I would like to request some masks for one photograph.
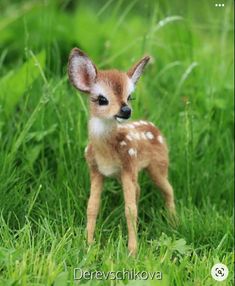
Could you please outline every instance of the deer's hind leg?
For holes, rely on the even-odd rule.
[[[147,168],[148,171],[153,181],[160,189],[164,196],[167,210],[168,210],[171,215],[175,215],[176,214],[174,198],[174,192],[172,187],[168,180],[168,168],[167,164],[164,164],[160,165],[159,162],[154,161],[153,160]]]

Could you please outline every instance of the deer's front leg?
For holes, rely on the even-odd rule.
[[[88,201],[87,212],[87,239],[89,244],[93,242],[94,232],[96,223],[96,219],[99,211],[100,201],[102,191],[103,181],[103,176],[96,170],[91,168],[90,173],[91,187],[90,192],[90,196]]]
[[[137,213],[136,192],[136,178],[131,173],[123,171],[121,177],[123,188],[125,204],[125,213],[127,224],[129,238],[128,236],[128,248],[131,254],[135,256],[137,249]]]

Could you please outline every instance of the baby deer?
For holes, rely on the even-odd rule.
[[[85,151],[85,155],[89,166],[91,183],[90,195],[87,210],[87,229],[88,243],[92,243],[93,239],[96,221],[99,209],[104,176],[115,176],[121,179],[124,194],[125,206],[125,213],[129,235],[128,246],[130,253],[134,255],[137,249],[137,231],[136,227],[137,221],[137,206],[140,194],[140,188],[138,182],[138,174],[141,169],[147,169],[154,182],[162,191],[165,197],[166,202],[166,206],[170,214],[175,214],[175,208],[173,190],[167,178],[168,174],[168,153],[166,143],[160,131],[155,127],[153,123],[141,120],[127,123],[125,122],[130,118],[132,110],[130,103],[135,86],[144,69],[150,58],[146,55],[127,72],[123,72],[116,70],[98,70],[86,54],[77,48],[74,48],[70,54],[68,66],[68,73],[71,83],[79,90],[88,94],[90,102],[89,139],[89,143]]]

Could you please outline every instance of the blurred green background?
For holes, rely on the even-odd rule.
[[[0,5],[0,190],[1,213],[0,234],[0,282],[4,285],[73,285],[72,271],[75,266],[106,271],[134,267],[140,270],[161,270],[165,275],[161,285],[212,285],[213,281],[210,275],[210,269],[215,262],[221,261],[230,267],[230,275],[225,285],[232,283],[233,275],[233,208],[234,154],[233,149],[234,105],[233,96],[234,56],[233,1],[226,0],[224,7],[216,7],[214,1],[207,0],[195,1],[153,1],[126,1],[122,0],[96,1],[13,1],[1,0]],[[85,239],[86,205],[89,193],[89,176],[83,153],[87,142],[87,98],[72,88],[67,79],[67,61],[70,50],[76,46],[85,51],[101,69],[115,68],[126,70],[145,53],[151,55],[152,61],[141,79],[135,92],[134,117],[150,120],[160,128],[167,139],[170,151],[170,180],[175,190],[176,201],[180,222],[176,229],[166,221],[162,198],[145,174],[140,175],[142,193],[139,208],[139,254],[134,261],[126,255],[126,232],[121,186],[113,180],[108,180],[105,186],[96,237],[97,243],[91,248],[87,248]],[[118,281],[119,285],[160,285],[155,281]],[[97,281],[91,281],[86,284],[96,285]],[[110,281],[106,281],[101,285],[109,285]]]

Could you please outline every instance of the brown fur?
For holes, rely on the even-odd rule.
[[[119,71],[114,69],[114,70],[103,71],[99,71],[97,77],[97,81],[102,81],[109,85],[113,92],[115,96],[120,97],[123,93],[124,88],[126,84],[126,78],[125,73],[123,73]]]
[[[172,215],[175,213],[174,197],[173,190],[167,179],[169,162],[167,146],[159,130],[151,123],[143,121],[132,122],[121,125],[117,124],[116,118],[123,104],[130,106],[130,104],[127,100],[130,92],[131,82],[136,82],[150,57],[145,57],[136,64],[126,73],[115,70],[103,71],[98,71],[94,65],[94,70],[90,70],[93,64],[85,54],[76,48],[69,57],[69,76],[72,83],[80,90],[80,85],[85,87],[91,92],[90,111],[91,117],[89,125],[89,144],[85,155],[90,169],[91,188],[87,211],[87,226],[88,242],[91,243],[93,239],[97,215],[99,210],[103,181],[104,176],[114,176],[119,178],[122,182],[125,202],[125,212],[129,236],[128,247],[131,254],[135,254],[137,249],[137,206],[140,194],[140,188],[138,184],[138,174],[140,170],[146,169],[149,173],[156,185],[160,187],[166,199],[166,206]],[[79,78],[71,71],[74,57],[82,57],[81,66],[78,66]],[[96,102],[100,92],[105,93],[101,95],[108,97],[109,104],[101,106]],[[93,74],[97,74],[94,82],[88,82]]]

